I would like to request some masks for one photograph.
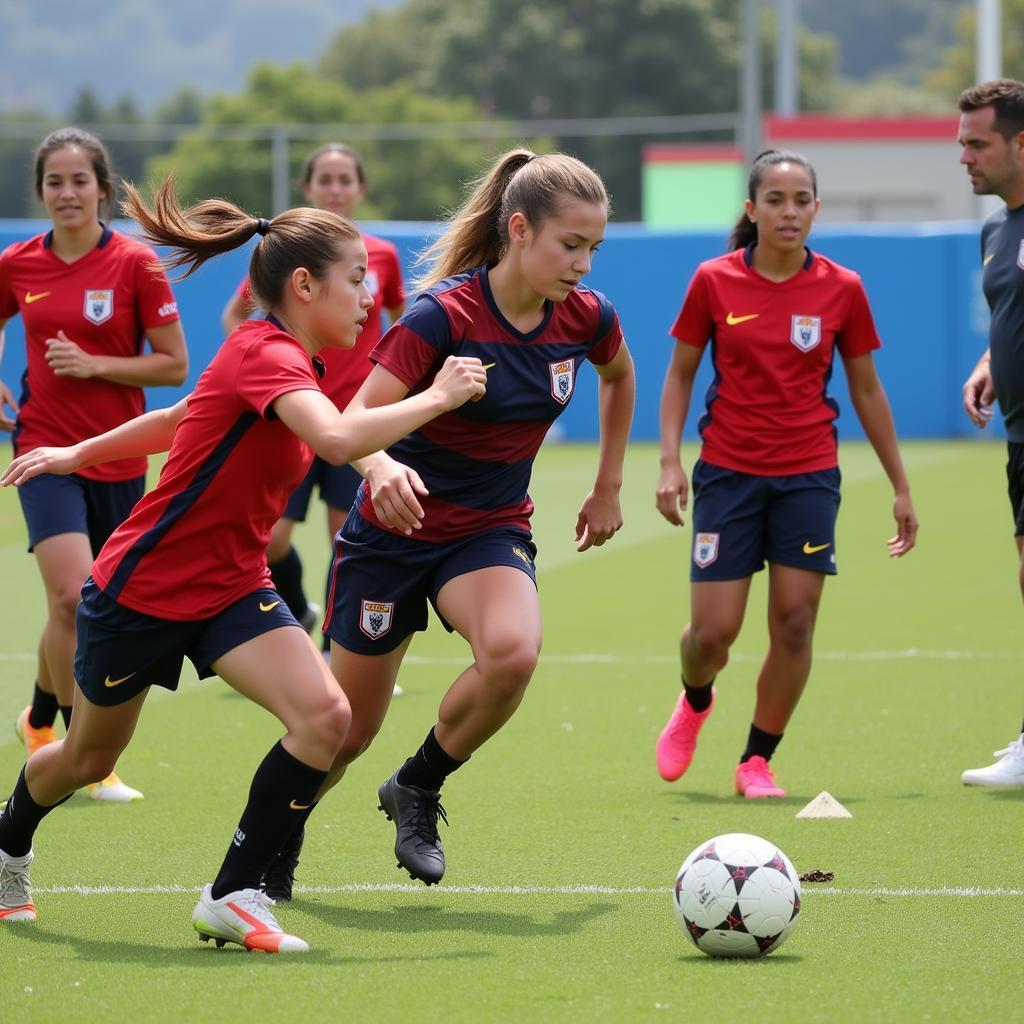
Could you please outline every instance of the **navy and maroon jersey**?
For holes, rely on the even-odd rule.
[[[507,524],[528,530],[533,506],[528,490],[533,461],[548,429],[566,407],[574,392],[576,375],[585,359],[601,366],[613,360],[623,341],[617,315],[605,296],[581,286],[560,303],[548,302],[539,327],[525,334],[513,327],[499,311],[491,292],[485,267],[448,279],[421,295],[384,337],[370,357],[415,392],[426,389],[448,355],[477,357],[489,365],[486,396],[434,419],[390,448],[389,455],[418,472],[430,493],[421,500],[425,515],[417,539],[429,542],[448,541]],[[389,529],[376,518],[365,483],[356,499],[361,514],[368,522]]]
[[[52,250],[52,231],[6,248],[0,256],[0,319],[7,320],[21,312],[25,330],[27,366],[22,382],[21,406],[12,442],[18,455],[40,446],[66,446],[104,432],[142,413],[145,407],[143,389],[97,378],[83,379],[55,375],[45,359],[47,338],[56,338],[60,329],[87,353],[129,358],[141,354],[146,330],[176,322],[180,315],[165,274],[150,265],[158,258],[151,248],[106,227],[96,248],[74,262],[65,264]],[[82,469],[83,477],[101,481],[121,481],[145,474],[146,458],[133,458]]]
[[[323,348],[319,354],[327,368],[322,384],[323,390],[340,410],[346,407],[373,367],[368,356],[382,336],[382,312],[386,309],[395,309],[404,304],[406,297],[397,249],[391,242],[362,233],[361,237],[368,252],[368,264],[365,282],[374,302],[368,313],[368,318],[352,349]],[[239,284],[238,292],[248,304],[254,303],[247,278]]]
[[[275,321],[247,321],[230,335],[196,383],[156,487],[145,496],[107,542],[93,566],[92,577],[108,596],[132,610],[165,619],[190,621],[210,617],[249,592],[272,585],[264,554],[273,526],[282,513],[289,495],[308,471],[313,451],[274,415],[272,403],[283,394],[297,390],[317,390],[324,367]]]
[[[881,346],[859,275],[809,250],[802,270],[784,282],[772,282],[752,267],[752,246],[701,263],[692,279],[680,313],[670,332],[678,341],[702,349],[710,340],[714,377],[706,396],[706,411],[699,424],[703,444],[700,458],[708,463],[744,473],[768,476],[813,472],[837,466],[837,445],[834,424],[840,410],[827,391],[836,349],[844,357],[862,356]]]

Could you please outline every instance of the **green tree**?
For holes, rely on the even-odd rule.
[[[324,124],[323,137],[294,139],[288,144],[292,203],[303,202],[299,176],[306,153],[323,141],[348,141],[364,155],[368,169],[369,198],[360,208],[361,218],[433,219],[445,208],[458,203],[460,183],[479,172],[491,149],[480,142],[449,139],[426,141],[386,141],[356,138],[337,139],[337,125],[479,121],[481,113],[470,100],[433,98],[417,91],[407,82],[358,92],[317,75],[301,64],[285,68],[262,64],[253,69],[243,94],[211,98],[196,132],[181,139],[167,155],[150,160],[146,173],[153,179],[175,170],[180,197],[187,201],[214,195],[227,196],[255,214],[269,215],[272,211],[272,153],[269,139],[223,138],[227,130],[252,127]],[[506,144],[498,128],[493,145]]]
[[[325,51],[320,65],[324,74],[359,90],[401,80],[423,93],[438,96],[468,96],[499,118],[591,118],[733,112],[737,109],[740,50],[738,0],[564,0],[556,5],[543,0],[480,0],[456,6],[444,0],[410,0],[394,11],[373,13],[360,24],[341,30]],[[608,181],[621,219],[639,216],[641,150],[645,141],[675,141],[680,137],[651,137],[559,138],[556,144],[592,162]],[[802,86],[807,105],[817,110],[828,105],[827,79],[835,51],[829,41],[804,35],[801,42]],[[766,33],[765,79],[771,81],[771,56]],[[704,134],[695,138],[706,141],[724,137]],[[766,11],[765,29],[772,24]]]

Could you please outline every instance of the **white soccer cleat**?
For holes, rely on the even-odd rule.
[[[104,802],[125,803],[144,799],[143,793],[123,783],[114,771],[108,777],[100,782],[89,784],[84,788],[89,799]]]
[[[261,950],[269,953],[284,952],[306,952],[310,948],[303,939],[283,932],[271,910],[276,902],[258,889],[246,889],[232,892],[217,900],[213,899],[211,893],[212,886],[206,885],[192,915],[193,926],[202,941],[214,940],[219,949],[227,942],[239,944],[247,950]]]
[[[968,770],[962,773],[963,785],[997,787],[1024,787],[1024,733],[1002,750],[994,752],[994,756],[1000,759],[988,767]]]
[[[16,922],[37,920],[37,913],[31,899],[31,887],[29,877],[29,870],[33,857],[32,851],[22,857],[13,858],[0,849],[0,921]]]

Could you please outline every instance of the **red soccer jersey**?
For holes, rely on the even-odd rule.
[[[778,476],[812,472],[837,466],[837,445],[834,424],[839,408],[826,391],[836,349],[844,357],[862,356],[881,346],[859,275],[810,251],[802,270],[784,282],[773,282],[753,270],[750,247],[701,263],[692,279],[681,311],[670,333],[679,341],[701,349],[711,340],[714,379],[706,395],[706,412],[699,423],[704,461],[724,468],[755,475]]]
[[[199,379],[188,401],[188,411],[177,427],[168,459],[158,482],[108,540],[93,565],[92,575],[105,594],[136,611],[166,619],[192,621],[209,617],[259,587],[272,586],[265,553],[272,527],[283,513],[288,497],[305,475],[312,460],[312,450],[273,415],[272,402],[287,391],[319,389],[320,360],[312,360],[300,344],[274,321],[248,321],[232,332]]]
[[[55,375],[45,360],[47,338],[56,338],[60,329],[87,353],[127,357],[140,355],[146,330],[179,320],[177,305],[165,275],[149,266],[157,258],[152,249],[107,228],[95,248],[72,264],[65,263],[52,252],[52,231],[10,246],[0,254],[0,319],[6,320],[21,312],[25,330],[27,363],[13,443],[18,455],[42,445],[69,445],[104,432],[142,413],[145,407],[143,389],[96,378],[84,379]],[[136,457],[81,470],[83,477],[103,481],[121,481],[145,474],[147,459]]]
[[[374,300],[366,322],[352,349],[324,349],[319,353],[326,367],[323,389],[340,410],[345,408],[373,368],[368,356],[382,335],[382,314],[385,309],[396,309],[404,303],[406,298],[397,249],[392,243],[363,233],[362,238],[368,252],[367,287]],[[240,283],[238,291],[249,304],[253,302],[247,277]]]

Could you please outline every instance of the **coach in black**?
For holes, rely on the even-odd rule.
[[[1014,517],[1021,591],[1024,595],[1024,82],[998,78],[966,89],[959,98],[960,118],[958,140],[962,148],[960,163],[966,168],[975,195],[997,195],[1007,204],[986,220],[981,233],[984,293],[990,309],[989,347],[963,386],[963,404],[968,415],[979,428],[984,428],[991,418],[993,402],[997,400],[1006,426],[1008,445],[1008,489]],[[1024,787],[1024,726],[1020,736],[995,755],[998,761],[986,767],[964,771],[961,778],[965,785]]]

